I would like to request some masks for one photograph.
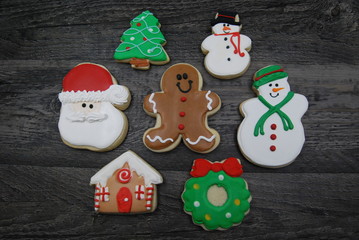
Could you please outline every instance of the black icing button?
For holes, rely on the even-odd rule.
[[[229,45],[225,47],[228,49],[231,47]]]
[[[224,41],[227,41],[229,39],[226,37],[225,36]]]
[[[228,58],[226,59],[229,61],[232,59]]]

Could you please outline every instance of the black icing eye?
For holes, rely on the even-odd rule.
[[[223,24],[224,27],[226,24]]]
[[[272,84],[270,82],[269,87],[272,87]]]
[[[188,77],[187,73],[184,73],[183,76],[184,79],[187,79]]]
[[[229,24],[226,25],[229,26]]]
[[[89,107],[91,109],[94,107],[93,104],[90,104]]]
[[[179,74],[177,74],[177,79],[180,80],[182,79],[182,76]]]
[[[82,106],[84,109],[86,107],[86,103],[83,103]]]
[[[277,87],[280,85],[277,83],[274,85]]]

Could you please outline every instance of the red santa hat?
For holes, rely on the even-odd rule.
[[[113,103],[111,104],[121,105],[126,103],[128,99],[129,92],[127,88],[123,86],[115,84],[113,78],[107,69],[101,65],[89,63],[84,63],[76,66],[64,77],[63,82],[63,91],[59,95],[59,100],[63,103],[88,102],[103,102],[105,101]]]

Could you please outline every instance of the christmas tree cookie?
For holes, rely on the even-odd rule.
[[[240,111],[244,118],[238,130],[238,142],[242,153],[251,162],[260,166],[273,168],[286,166],[294,161],[301,151],[305,140],[304,130],[301,119],[308,108],[308,102],[305,96],[292,92],[288,80],[288,75],[281,66],[271,65],[258,70],[254,75],[253,89],[257,92],[258,97],[247,100],[240,105]]]
[[[157,18],[149,11],[145,11],[131,21],[131,28],[126,30],[121,37],[121,43],[114,52],[114,59],[119,62],[130,63],[132,68],[144,70],[149,70],[150,64],[159,65],[163,65],[169,62],[170,59],[163,47],[166,43],[166,40],[160,30],[160,24]]]
[[[194,223],[201,226],[206,230],[225,230],[235,225],[240,224],[245,216],[249,213],[251,197],[247,183],[244,179],[240,177],[243,172],[240,160],[232,157],[220,162],[213,162],[203,159],[196,159],[193,164],[191,174],[193,178],[189,179],[186,183],[182,197],[185,212],[191,215]]]

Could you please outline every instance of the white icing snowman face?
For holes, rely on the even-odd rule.
[[[212,27],[212,30],[214,34],[226,34],[231,33],[240,32],[242,26],[227,24],[229,23],[218,23]]]
[[[288,78],[289,77],[284,77],[286,78],[279,79],[268,83],[263,85],[258,88],[259,95],[263,96],[265,100],[266,100],[271,103],[276,104],[277,104],[283,100],[287,95],[290,90],[290,86],[287,80]]]

